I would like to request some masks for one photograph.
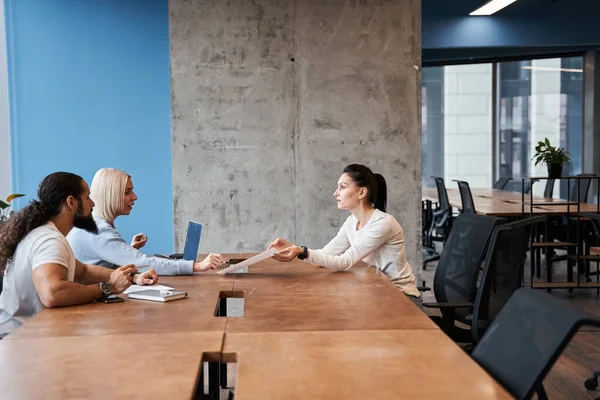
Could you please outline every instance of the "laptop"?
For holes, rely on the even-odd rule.
[[[168,256],[159,254],[155,254],[155,256],[164,258],[175,259],[181,259],[194,261],[196,260],[199,248],[202,230],[202,224],[194,221],[189,221],[188,226],[185,244],[183,253],[178,253],[172,254]]]

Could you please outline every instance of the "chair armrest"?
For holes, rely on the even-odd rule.
[[[470,302],[443,302],[439,303],[435,302],[437,303],[423,303],[423,306],[427,308],[451,309],[460,308],[473,308],[474,304]]]
[[[491,324],[492,323],[483,320],[479,320],[477,324],[478,328],[484,329],[488,329]],[[473,315],[469,315],[465,317],[465,320],[470,322],[472,324],[473,319]]]

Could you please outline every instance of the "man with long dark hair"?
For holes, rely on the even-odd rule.
[[[35,200],[0,227],[0,273],[4,274],[3,288],[0,297],[0,338],[7,335],[22,324],[24,320],[36,314],[45,307],[49,308],[89,303],[110,295],[122,293],[133,283],[140,285],[155,283],[159,278],[153,270],[138,274],[134,265],[125,265],[115,270],[82,263],[76,260],[65,236],[74,226],[95,233],[98,229],[91,214],[94,206],[87,183],[80,176],[64,172],[56,172],[44,178],[38,189],[39,200]]]

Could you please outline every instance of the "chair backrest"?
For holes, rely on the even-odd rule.
[[[455,180],[459,186],[459,190],[461,198],[462,206],[462,213],[468,213],[475,214],[476,212],[474,203],[471,191],[468,182],[465,181]]]
[[[573,180],[570,193],[570,201],[587,202],[587,199],[592,177],[596,176],[592,174],[578,174],[577,177],[590,177],[588,178],[582,178]]]
[[[446,186],[445,187],[444,179],[440,177],[432,177],[434,178],[437,190],[440,210],[450,210],[449,198],[448,197]]]
[[[464,301],[473,302],[475,298],[477,278],[480,265],[485,255],[487,243],[496,225],[506,221],[500,218],[473,214],[460,214],[455,221],[445,244],[435,271],[433,282],[433,288],[435,297],[438,302],[459,302]],[[447,311],[442,308],[442,313],[453,313],[453,317],[463,322],[467,315],[473,314],[470,309],[458,309],[454,311]]]
[[[504,189],[510,180],[512,180],[512,177],[501,177],[494,183],[493,188],[496,189]]]
[[[585,324],[600,326],[600,320],[576,306],[543,292],[530,289],[518,289],[510,299],[470,355],[517,399],[529,399],[540,384],[579,327]]]
[[[535,217],[505,224],[495,228],[490,240],[489,247],[484,264],[481,278],[477,292],[473,311],[472,324],[473,342],[477,343],[488,326],[496,317],[513,293],[522,286],[527,250],[533,226],[546,221],[546,217]]]
[[[544,194],[543,196],[547,198],[552,198],[555,181],[554,179],[549,179],[546,181],[546,185],[544,190]]]
[[[524,185],[521,179],[516,179],[518,180],[512,180],[507,183],[504,187],[503,190],[511,191],[515,192],[528,194],[530,192],[531,188],[531,181],[529,180],[525,180]]]

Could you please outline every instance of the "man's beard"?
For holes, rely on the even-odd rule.
[[[98,228],[96,223],[91,213],[89,216],[83,216],[83,208],[81,202],[78,208],[74,217],[74,227],[81,229],[94,234],[98,234]]]

